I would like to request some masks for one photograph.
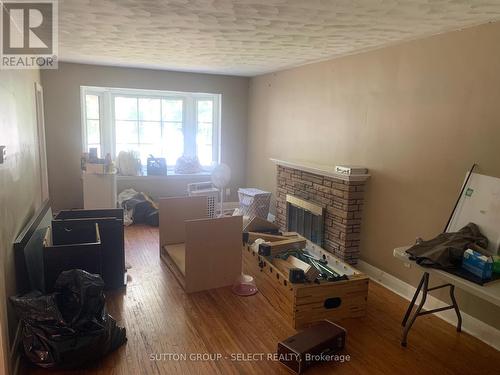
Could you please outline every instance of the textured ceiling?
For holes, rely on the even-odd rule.
[[[59,0],[60,40],[60,59],[66,61],[131,66],[251,76],[324,59],[369,49],[500,19],[500,1],[458,0],[243,0],[236,1],[221,0]]]

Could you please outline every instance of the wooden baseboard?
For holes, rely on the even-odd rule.
[[[368,275],[371,279],[402,297],[410,301],[417,289],[413,286],[395,277],[364,261],[359,260],[357,266],[358,269]],[[500,330],[497,329],[468,314],[461,312],[462,320],[462,331],[466,332],[498,350],[500,350]],[[448,304],[428,294],[425,306],[427,310],[442,307]],[[456,315],[454,311],[449,310],[433,314],[453,325],[456,325]]]

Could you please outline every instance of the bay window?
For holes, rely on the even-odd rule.
[[[165,158],[169,167],[173,167],[180,156],[198,157],[202,167],[209,167],[219,161],[220,109],[220,94],[120,89],[90,87],[81,87],[82,103],[83,149],[85,153],[91,148],[97,148],[99,157],[104,157],[108,152],[115,158],[120,151],[136,151],[144,166],[150,155]]]

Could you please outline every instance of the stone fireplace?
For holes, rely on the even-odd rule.
[[[309,227],[303,218],[311,216],[302,214],[298,215],[294,212],[290,217],[290,202],[301,202],[300,207],[310,203],[311,207],[322,207],[322,213],[321,218],[323,227],[321,233],[323,238],[313,242],[321,244],[323,248],[347,263],[356,264],[359,258],[359,246],[365,185],[370,175],[346,175],[335,172],[332,168],[313,166],[274,159],[270,159],[277,165],[276,221],[282,230],[288,231],[291,217],[297,217],[305,224],[306,232]],[[293,225],[297,225],[296,221]]]

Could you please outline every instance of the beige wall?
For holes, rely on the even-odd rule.
[[[59,63],[59,70],[46,70],[41,73],[45,92],[45,110],[48,154],[49,186],[54,210],[66,208],[77,208],[83,206],[82,187],[80,176],[80,158],[82,150],[81,129],[80,86],[97,86],[127,88],[218,93],[222,94],[221,137],[221,160],[232,168],[232,176],[231,187],[233,191],[245,182],[245,143],[247,120],[248,78],[217,75],[185,73],[153,70],[87,65],[67,63]]]
[[[14,315],[8,303],[8,297],[16,293],[13,250],[12,243],[27,222],[41,203],[41,195],[38,152],[38,144],[35,105],[34,83],[39,81],[39,71],[0,71],[0,145],[7,145],[7,158],[5,163],[0,165],[0,316],[0,326],[1,330],[0,346],[3,350],[0,354],[0,373],[8,373],[9,369],[8,350],[9,344],[13,339],[16,327]]]
[[[500,22],[445,34],[369,52],[309,65],[251,79],[248,130],[247,183],[275,191],[276,170],[269,157],[332,165],[345,163],[367,166],[372,175],[367,187],[362,231],[361,258],[379,268],[415,285],[419,276],[418,272],[404,268],[392,255],[393,247],[412,243],[418,235],[428,239],[438,234],[445,225],[467,170],[474,161],[479,164],[479,172],[500,177]],[[500,308],[461,293],[459,300],[461,309],[500,329]]]

